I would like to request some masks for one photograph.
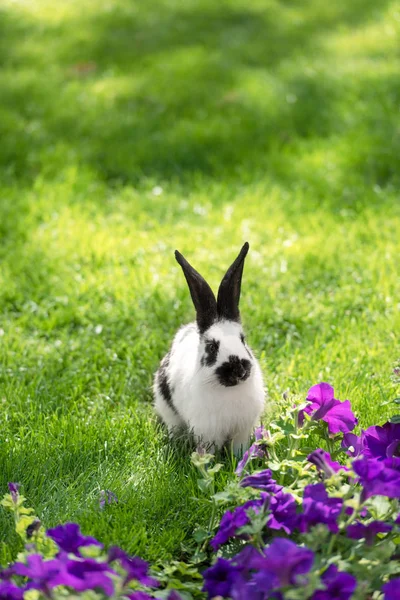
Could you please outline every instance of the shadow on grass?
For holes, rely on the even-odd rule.
[[[326,71],[310,76],[302,68],[296,73],[296,61],[313,61],[319,56],[331,60],[322,47],[326,34],[345,26],[355,28],[370,20],[379,21],[388,3],[356,0],[325,7],[318,2],[294,2],[271,3],[265,8],[235,8],[228,4],[215,5],[206,1],[188,8],[169,8],[162,3],[150,9],[116,5],[113,10],[77,16],[76,20],[52,27],[37,20],[22,22],[20,16],[3,10],[4,45],[8,50],[2,75],[3,140],[0,161],[5,172],[28,182],[38,174],[54,178],[69,164],[85,166],[108,184],[139,184],[147,178],[157,181],[179,180],[189,186],[195,173],[207,178],[236,182],[253,181],[267,172],[271,179],[289,186],[302,182],[308,176],[291,167],[299,145],[305,141],[320,142],[350,131],[337,105],[344,94],[341,83]],[[355,125],[364,143],[353,146],[349,165],[343,166],[344,176],[354,172],[373,183],[384,185],[397,176],[400,141],[388,135],[394,128],[394,111],[379,110],[388,92],[394,104],[400,96],[398,81],[384,74],[374,79],[374,93],[370,92],[371,81],[361,76],[350,93],[357,98],[371,96],[363,120]],[[34,56],[41,71],[33,71]],[[385,144],[387,150],[377,152],[376,148]],[[291,61],[292,70],[282,70]],[[26,42],[19,48],[21,34]]]

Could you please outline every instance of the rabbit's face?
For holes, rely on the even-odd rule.
[[[202,368],[207,370],[207,379],[212,383],[216,382],[225,387],[229,387],[238,385],[245,381],[250,377],[254,360],[252,354],[245,341],[243,330],[240,324],[230,321],[221,321],[216,323],[206,330],[201,337],[200,348],[200,361]]]

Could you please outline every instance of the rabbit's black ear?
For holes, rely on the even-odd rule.
[[[217,310],[218,318],[235,321],[240,321],[239,303],[241,290],[241,283],[244,265],[244,261],[249,249],[249,245],[247,241],[243,246],[238,256],[229,268],[222,281],[219,288],[217,302]]]
[[[210,287],[203,277],[190,265],[180,252],[175,251],[175,258],[182,268],[184,274],[189,287],[192,300],[196,310],[196,318],[200,333],[204,333],[215,321],[217,316],[217,305],[215,296]]]

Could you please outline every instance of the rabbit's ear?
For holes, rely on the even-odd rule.
[[[240,317],[239,304],[241,288],[241,283],[244,265],[244,261],[249,249],[249,245],[247,241],[243,246],[239,254],[226,273],[220,285],[218,293],[217,306],[218,318],[235,321],[240,321]]]
[[[196,310],[196,318],[200,333],[205,331],[215,322],[217,315],[217,305],[215,296],[210,287],[203,277],[191,266],[181,253],[175,250],[175,258],[182,268],[184,274],[190,290],[191,297]]]

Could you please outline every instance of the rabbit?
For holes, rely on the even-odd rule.
[[[217,299],[206,281],[188,262],[179,251],[175,251],[175,257],[185,276],[196,312],[196,322],[185,325],[178,330],[169,352],[164,356],[155,375],[153,388],[155,411],[171,432],[183,426],[192,431],[196,439],[212,449],[221,447],[228,441],[233,442],[233,451],[238,456],[248,448],[251,434],[264,409],[265,393],[261,368],[251,349],[246,342],[240,318],[239,303],[244,262],[250,245],[246,242],[235,260],[226,273],[219,287]]]

